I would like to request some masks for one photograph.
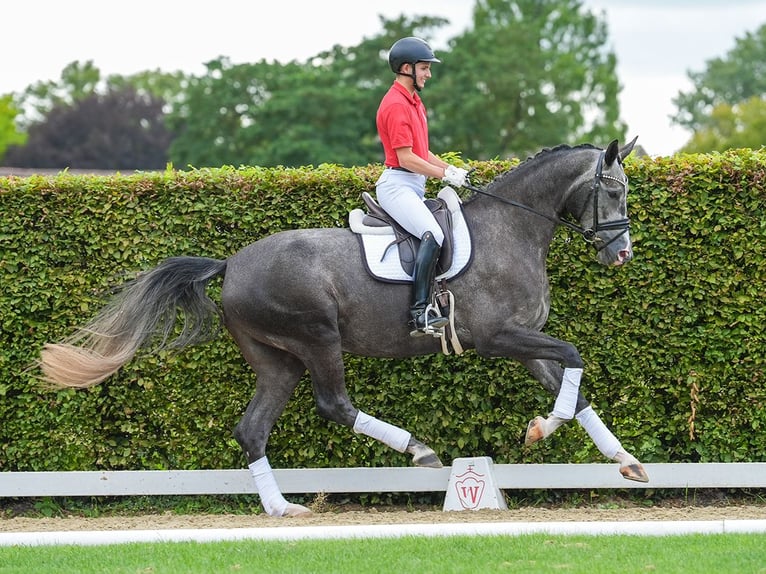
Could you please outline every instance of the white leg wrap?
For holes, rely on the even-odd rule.
[[[576,416],[577,420],[593,441],[601,453],[610,460],[614,460],[618,452],[622,447],[620,442],[606,426],[595,411],[590,406],[580,411]]]
[[[561,387],[554,406],[552,413],[556,416],[563,419],[570,420],[574,416],[583,369],[579,368],[565,368],[563,374]]]
[[[364,434],[379,441],[400,452],[405,452],[412,434],[400,428],[375,418],[365,413],[360,410],[355,420],[353,431],[359,434]]]
[[[288,503],[281,493],[275,479],[266,455],[248,466],[254,479],[260,499],[266,513],[276,517],[283,516],[288,505]]]

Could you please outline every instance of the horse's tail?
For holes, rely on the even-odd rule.
[[[44,345],[39,363],[45,381],[56,386],[83,388],[100,383],[133,358],[138,349],[149,343],[155,343],[155,351],[164,347],[181,348],[209,338],[217,332],[221,322],[221,311],[205,292],[208,282],[217,276],[225,274],[227,261],[198,257],[174,257],[166,260],[153,269],[140,275],[120,288],[119,293],[91,321],[61,343]],[[172,342],[168,342],[174,331],[178,309],[183,312],[184,321],[182,331]]]

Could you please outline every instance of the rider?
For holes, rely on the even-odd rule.
[[[467,170],[450,165],[434,155],[429,148],[426,111],[419,94],[431,74],[431,63],[440,63],[427,43],[420,38],[406,37],[395,42],[389,51],[389,65],[396,76],[392,85],[381,101],[376,116],[377,130],[384,149],[386,167],[376,183],[376,195],[379,203],[401,226],[421,240],[414,266],[412,301],[409,324],[413,329],[411,336],[423,335],[428,329],[444,327],[449,320],[434,313],[428,316],[425,312],[429,302],[436,271],[436,265],[444,238],[441,228],[424,202],[426,177],[434,177],[459,188],[466,183]]]

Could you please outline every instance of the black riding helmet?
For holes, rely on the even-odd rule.
[[[412,66],[411,76],[416,88],[419,92],[420,88],[417,85],[414,67],[417,62],[425,62],[442,63],[435,56],[429,45],[422,39],[415,37],[407,37],[401,39],[394,43],[389,52],[389,64],[392,70],[396,74],[401,74],[400,69],[403,64],[408,63]]]

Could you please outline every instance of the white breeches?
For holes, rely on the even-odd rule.
[[[430,231],[439,245],[443,244],[444,236],[440,226],[424,202],[426,176],[392,169],[385,169],[376,183],[376,195],[378,203],[405,229],[418,238],[422,238],[423,234]]]

